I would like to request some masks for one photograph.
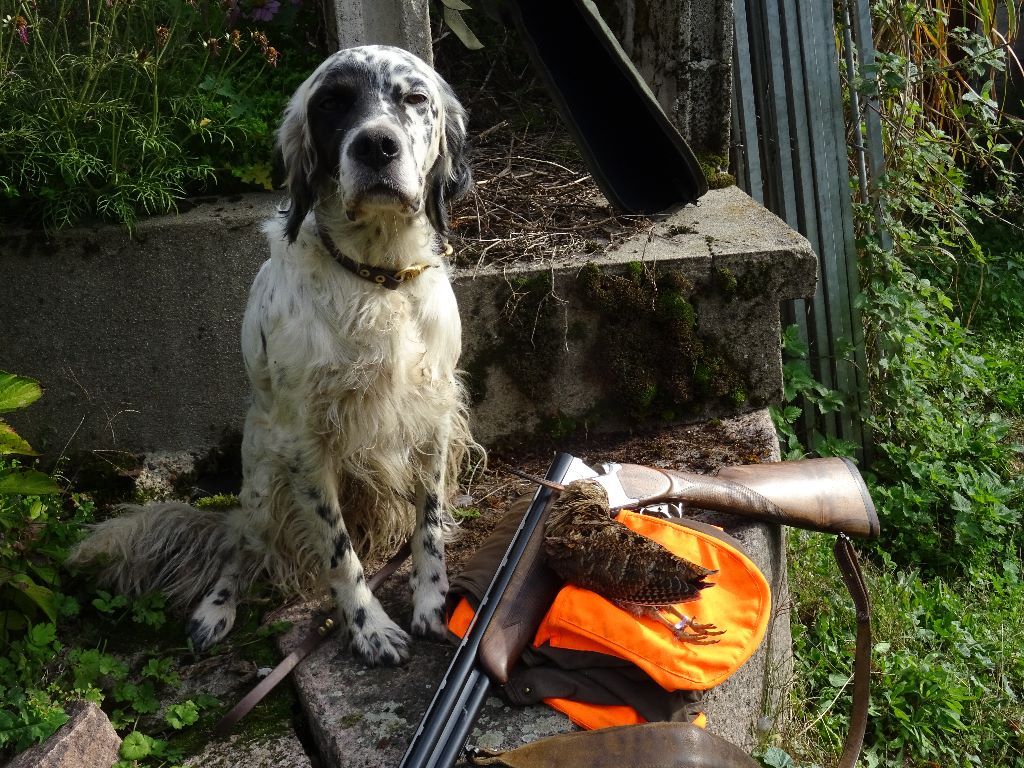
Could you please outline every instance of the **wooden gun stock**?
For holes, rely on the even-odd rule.
[[[630,464],[622,465],[616,475],[626,495],[644,505],[662,502],[682,502],[689,506],[725,512],[753,519],[817,531],[872,538],[879,535],[879,522],[866,486],[857,468],[848,459],[824,458],[797,461],[723,467],[715,477]]]

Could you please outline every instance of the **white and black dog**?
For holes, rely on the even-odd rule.
[[[203,650],[231,629],[238,597],[256,577],[266,576],[281,589],[302,589],[326,578],[355,655],[369,665],[399,664],[408,657],[408,635],[391,620],[367,587],[359,554],[379,556],[412,534],[412,635],[437,639],[444,634],[443,604],[447,586],[443,549],[449,515],[445,505],[460,466],[476,447],[469,433],[465,395],[455,370],[461,349],[460,320],[443,252],[447,201],[467,192],[471,176],[465,155],[466,113],[447,84],[424,62],[397,47],[371,46],[343,50],[330,57],[294,92],[278,135],[291,200],[288,214],[265,224],[271,252],[252,287],[242,327],[242,350],[253,393],[243,433],[241,506],[226,513],[197,510],[180,503],[152,504],[99,525],[73,554],[72,563],[105,562],[102,579],[124,593],[162,589],[179,605],[197,604],[188,627],[195,646]]]

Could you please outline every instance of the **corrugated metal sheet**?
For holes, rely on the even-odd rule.
[[[815,297],[791,303],[783,309],[788,322],[796,323],[809,349],[812,372],[821,383],[842,393],[847,406],[838,413],[822,416],[805,407],[804,429],[850,440],[871,450],[863,421],[867,403],[862,324],[855,303],[859,290],[850,175],[851,160],[862,182],[877,177],[882,165],[880,122],[873,103],[846,86],[841,77],[840,59],[847,71],[873,62],[869,0],[767,0],[735,0],[734,164],[739,185],[809,239],[819,256],[820,274]],[[854,355],[839,355],[852,344]]]

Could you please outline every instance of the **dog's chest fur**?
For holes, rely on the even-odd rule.
[[[246,351],[247,364],[255,353],[250,370],[266,369],[269,381],[254,382],[275,423],[303,427],[331,442],[331,451],[343,457],[362,450],[380,451],[382,443],[405,448],[419,446],[430,439],[437,412],[453,407],[457,394],[450,379],[461,347],[459,315],[443,263],[435,256],[431,267],[398,290],[388,290],[358,277],[336,264],[319,243],[299,242],[295,248],[276,243],[271,261],[264,266],[253,288],[245,324],[257,326],[258,348]]]

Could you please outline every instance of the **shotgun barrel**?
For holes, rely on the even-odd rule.
[[[541,485],[536,493],[499,566],[492,581],[478,607],[473,621],[456,651],[418,727],[401,763],[401,768],[450,768],[458,757],[488,693],[490,681],[479,665],[478,656],[481,643],[531,539],[544,535],[542,522],[553,493],[551,489]],[[570,454],[558,453],[554,459],[544,479],[560,484],[574,459]],[[510,658],[517,658],[522,648]]]

